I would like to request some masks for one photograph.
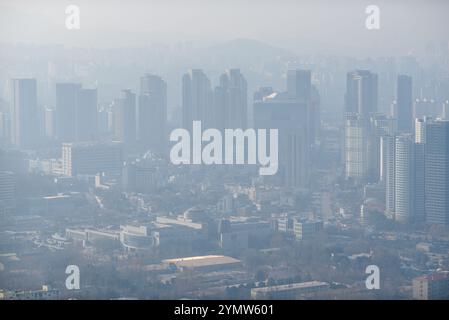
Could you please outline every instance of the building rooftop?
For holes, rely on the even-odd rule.
[[[294,283],[282,285],[278,285],[259,288],[253,288],[252,290],[253,292],[266,293],[273,291],[280,291],[296,289],[302,289],[315,287],[322,286],[328,286],[327,282],[314,281],[310,281],[308,282]]]
[[[162,262],[168,264],[174,264],[178,267],[185,267],[189,268],[202,267],[216,265],[222,265],[240,263],[240,260],[228,256],[218,255],[208,255],[204,256],[197,256],[180,258],[170,259],[163,260]]]

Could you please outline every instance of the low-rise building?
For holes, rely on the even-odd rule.
[[[449,272],[437,272],[432,274],[428,275],[421,276],[413,279],[413,298],[420,300],[430,300],[449,299]]]
[[[315,281],[310,281],[308,282],[294,283],[282,285],[271,286],[251,289],[251,299],[294,299],[303,294],[308,294],[326,290],[329,288],[329,284],[325,282]]]

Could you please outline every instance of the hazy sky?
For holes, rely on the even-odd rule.
[[[389,0],[385,1],[375,0],[310,1],[264,0],[140,0],[119,1],[115,0],[53,0],[0,0],[0,42],[20,42],[40,44],[60,44],[95,47],[111,47],[133,45],[144,45],[155,42],[173,43],[178,41],[211,42],[220,42],[237,38],[250,38],[264,41],[270,44],[309,53],[321,52],[370,55],[383,54],[405,54],[420,50],[430,41],[440,42],[449,40],[449,1],[441,0]],[[65,28],[65,7],[71,3],[80,7],[81,29],[73,32]],[[380,30],[370,31],[365,28],[366,6],[372,4],[378,5],[380,9]]]

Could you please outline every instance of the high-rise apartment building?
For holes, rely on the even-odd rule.
[[[413,113],[412,90],[412,78],[408,76],[404,75],[399,75],[397,81],[397,88],[395,117],[397,120],[397,126],[398,132],[409,133],[413,133]]]
[[[136,95],[130,90],[123,90],[120,98],[114,100],[113,112],[114,124],[114,136],[115,140],[122,142],[126,146],[133,146],[136,141],[137,128],[136,109]]]
[[[284,185],[297,188],[307,188],[309,184],[310,152],[310,147],[308,137],[308,123],[307,119],[308,111],[308,102],[297,99],[291,99],[287,92],[275,93],[264,96],[264,93],[269,92],[266,88],[262,88],[261,92],[256,92],[254,103],[254,120],[256,129],[278,129],[279,137],[279,174]]]
[[[426,221],[431,224],[436,224],[449,225],[449,120],[436,120],[426,125],[425,166],[425,199]]]
[[[415,218],[415,146],[413,136],[408,134],[404,134],[396,137],[395,148],[395,201],[395,220],[402,222],[413,222]]]
[[[37,107],[37,90],[36,79],[11,79],[11,142],[18,147],[23,148],[30,148],[34,146],[37,140],[39,129],[36,119],[38,114]]]
[[[221,129],[226,128],[240,128],[244,129],[248,126],[247,121],[247,84],[246,80],[239,69],[230,69],[220,76],[220,85],[214,88],[213,106],[209,106],[213,109],[213,113],[210,118],[213,127]]]
[[[56,128],[56,137],[58,141],[65,142],[91,141],[96,139],[98,135],[97,128],[97,89],[85,89],[78,83],[56,83],[56,118],[55,122]]]
[[[15,205],[15,176],[12,172],[4,171],[0,171],[0,216],[13,212]]]
[[[367,150],[368,130],[364,119],[359,114],[355,113],[351,114],[347,113],[345,121],[345,148],[344,152],[345,158],[345,177],[357,180],[364,180],[367,175],[368,169],[368,163],[367,158],[368,154]]]
[[[202,70],[198,69],[192,69],[182,77],[182,101],[183,123],[183,127],[191,132],[192,130],[192,125],[193,121],[202,121],[202,128],[210,128],[214,126],[214,109],[212,106],[213,97],[210,80]]]
[[[141,79],[141,84],[138,105],[138,140],[143,147],[159,154],[163,154],[166,149],[168,141],[168,135],[166,127],[167,119],[167,86],[165,81],[159,76],[150,74],[145,74]]]
[[[347,83],[345,97],[345,112],[352,113],[358,113],[366,120],[368,120],[371,113],[377,112],[378,96],[378,79],[377,75],[367,70],[356,70],[347,74]]]

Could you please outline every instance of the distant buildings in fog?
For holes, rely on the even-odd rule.
[[[98,173],[103,173],[120,174],[122,169],[123,153],[122,144],[118,142],[110,142],[106,143],[96,142],[83,142],[81,143],[64,143],[62,147],[63,173],[68,176],[87,175],[95,175]]]
[[[416,120],[416,135],[402,134],[387,138],[387,145],[386,161],[387,165],[386,194],[386,210],[389,215],[399,221],[411,223],[418,222],[426,222],[430,224],[436,224],[449,225],[449,219],[449,129],[449,121],[441,120],[426,119]]]
[[[248,127],[247,114],[247,84],[246,80],[239,69],[231,69],[227,70],[220,76],[218,85],[212,89],[210,80],[202,70],[198,69],[192,69],[182,77],[182,98],[183,128],[191,130],[193,121],[201,121],[204,128],[215,128],[221,130],[228,128],[240,128],[244,129]]]
[[[273,129],[275,128],[279,130],[279,175],[281,179],[281,183],[285,186],[301,189],[309,188],[310,158],[311,149],[315,142],[315,130],[319,117],[319,97],[311,82],[311,72],[307,70],[289,70],[287,77],[287,92],[275,92],[272,88],[262,87],[254,94],[254,123],[256,128],[261,129]]]
[[[38,136],[38,122],[36,121],[38,113],[37,102],[37,86],[36,79],[12,79],[11,82],[11,141],[13,145],[23,149],[30,149],[36,145]]]

